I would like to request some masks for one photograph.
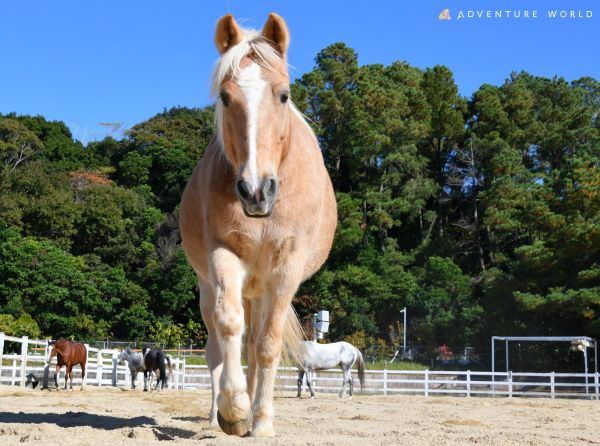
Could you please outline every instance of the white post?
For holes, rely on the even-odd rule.
[[[2,376],[3,360],[3,352],[4,346],[5,334],[4,332],[0,332],[0,377]],[[1,379],[0,381],[1,383]]]
[[[28,338],[27,335],[22,337],[21,356],[21,365],[20,380],[20,384],[23,388],[25,384],[26,367],[27,361],[28,342]]]
[[[179,377],[180,379],[179,373],[179,369],[180,361],[179,357],[175,359],[175,367],[174,386],[176,390],[179,388]]]
[[[130,387],[131,379],[131,374],[129,368],[129,362],[128,360],[126,367],[125,365],[125,370],[124,374],[125,378],[125,386],[127,389],[129,385]]]
[[[183,360],[182,369],[182,381],[181,379],[182,385],[182,390],[186,389],[185,388],[186,367],[186,359],[184,356]]]
[[[512,375],[512,371],[509,371],[508,374],[508,387],[509,397],[512,398],[513,386]]]
[[[595,384],[595,388],[596,400],[600,400],[600,394],[599,383],[600,377],[599,372],[596,372],[594,378]]]
[[[114,351],[112,357],[112,363],[113,367],[112,372],[112,386],[117,386],[117,364],[118,360],[116,351]]]
[[[89,360],[88,362],[89,356],[89,346],[88,344],[84,344],[85,350],[86,351],[85,355],[85,377],[82,377],[82,386],[85,386],[87,383],[87,377],[89,373],[89,367],[88,369],[89,364]]]
[[[387,370],[386,366],[384,366],[383,375],[383,391],[384,395],[387,395],[388,386],[387,377]]]
[[[551,394],[551,398],[554,399],[555,397],[555,373],[553,370],[550,375],[550,380]]]
[[[17,359],[13,359],[12,364],[12,374],[11,385],[13,385],[14,386],[16,382],[16,377],[17,363]]]
[[[96,357],[97,361],[97,367],[96,371],[97,383],[98,387],[102,387],[102,378],[103,370],[102,355],[101,350],[98,350]]]
[[[424,372],[424,394],[427,398],[429,395],[429,371],[427,368]]]
[[[470,397],[471,395],[471,374],[470,370],[467,370],[466,374],[467,380],[467,397]]]

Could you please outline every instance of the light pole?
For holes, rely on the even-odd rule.
[[[405,307],[399,312],[403,313],[403,359],[406,358],[406,354],[407,332],[406,322],[407,316],[407,308]]]

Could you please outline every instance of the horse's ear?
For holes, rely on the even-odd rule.
[[[242,31],[231,14],[226,14],[218,22],[216,26],[215,37],[215,44],[220,54],[224,53],[232,47],[241,42],[243,35]]]
[[[282,57],[285,57],[289,45],[290,37],[288,29],[286,24],[282,17],[275,13],[270,13],[269,17],[262,30],[262,36],[270,42],[276,50],[280,53]]]

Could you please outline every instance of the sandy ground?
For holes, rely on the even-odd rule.
[[[600,444],[600,402],[577,400],[463,398],[442,397],[384,396],[355,395],[353,399],[338,400],[335,395],[322,394],[313,400],[306,398],[298,400],[290,395],[276,397],[276,437],[268,440],[229,437],[220,431],[207,429],[207,416],[210,405],[210,393],[206,391],[169,391],[146,393],[116,388],[97,388],[89,386],[83,392],[45,391],[0,386],[0,445],[24,443],[62,445],[168,444],[173,443],[211,445],[309,445],[463,445],[467,444],[490,445],[555,445]]]

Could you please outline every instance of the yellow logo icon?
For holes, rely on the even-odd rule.
[[[448,8],[447,8],[443,10],[442,10],[438,17],[439,20],[451,20],[450,12]]]

